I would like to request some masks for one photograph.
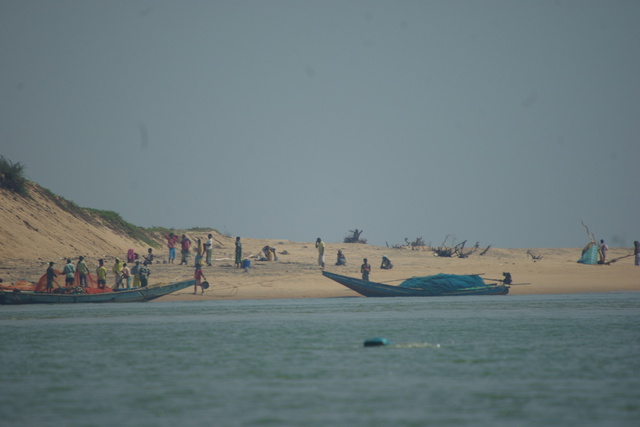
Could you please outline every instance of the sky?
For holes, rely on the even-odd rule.
[[[370,244],[391,246],[420,238],[432,244],[468,242],[507,248],[581,247],[589,242],[581,221],[611,246],[631,246],[640,236],[640,5],[637,0],[376,1],[336,0],[197,1],[193,0],[0,0],[0,156],[24,165],[27,178],[80,206],[115,211],[134,225],[176,228],[211,227],[231,236],[337,243],[356,227]]]

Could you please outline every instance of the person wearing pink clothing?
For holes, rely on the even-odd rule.
[[[190,253],[190,249],[191,241],[183,233],[181,243],[181,256],[182,256],[180,265],[184,264],[188,264],[188,258]]]
[[[175,248],[175,244],[176,244],[178,240],[178,236],[174,234],[172,232],[168,235],[164,235],[167,240],[167,244],[169,249],[169,263],[173,263],[174,260],[176,255]]]

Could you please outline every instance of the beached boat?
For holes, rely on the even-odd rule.
[[[49,304],[72,303],[97,303],[120,302],[142,302],[149,301],[194,285],[195,281],[194,279],[166,284],[118,291],[99,293],[72,293],[68,294],[56,293],[50,293],[16,290],[12,291],[0,290],[0,304]]]
[[[444,296],[485,295],[506,295],[509,290],[509,286],[502,284],[485,284],[483,280],[477,275],[469,276],[463,276],[445,275],[460,278],[469,278],[473,279],[470,283],[482,284],[465,287],[446,285],[446,278],[433,285],[428,284],[417,287],[421,280],[437,276],[428,276],[424,278],[416,278],[408,279],[399,286],[395,286],[372,282],[325,271],[322,271],[323,275],[360,294],[367,297],[414,297],[419,296],[423,297]]]

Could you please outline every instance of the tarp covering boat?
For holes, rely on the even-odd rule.
[[[441,274],[419,277],[413,277],[402,282],[398,287],[414,289],[429,290],[435,293],[449,293],[467,289],[483,287],[487,286],[482,278],[478,275],[465,275],[445,274]]]

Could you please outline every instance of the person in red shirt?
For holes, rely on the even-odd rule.
[[[203,285],[203,278],[206,282],[206,279],[203,273],[202,268],[200,264],[196,264],[196,268],[194,276],[195,280],[196,280],[194,286],[194,295],[197,294],[197,290],[198,286],[200,286],[202,291],[201,292],[203,295],[205,288]]]
[[[168,234],[170,235],[165,235],[166,240],[167,238],[167,243],[169,250],[169,263],[173,263],[174,260],[176,255],[175,248],[175,244],[176,244],[178,240],[178,236],[172,233]]]
[[[190,249],[191,241],[183,233],[181,243],[181,254],[182,256],[180,265],[184,264],[187,265],[188,263],[188,258],[190,253]]]

